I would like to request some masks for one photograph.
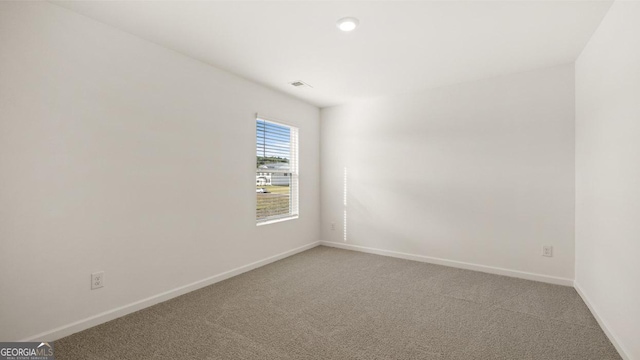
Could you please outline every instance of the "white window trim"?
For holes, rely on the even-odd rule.
[[[292,189],[291,200],[296,202],[296,213],[284,215],[281,217],[270,218],[263,220],[256,220],[256,226],[267,225],[292,220],[298,219],[300,211],[299,181],[300,176],[299,165],[299,128],[295,125],[285,121],[270,117],[262,116],[257,113],[255,115],[254,123],[259,120],[289,127],[293,130],[295,129],[295,139],[292,139],[291,150],[295,155],[295,161],[289,171],[292,177],[295,175],[296,181],[295,189]],[[255,209],[257,206],[257,200],[254,207]]]
[[[261,221],[257,221],[256,226],[260,226],[272,224],[282,222],[298,219],[300,215],[293,215],[285,217],[276,219],[274,219]]]

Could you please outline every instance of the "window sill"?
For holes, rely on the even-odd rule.
[[[293,215],[295,216],[291,216],[277,219],[269,220],[258,222],[257,221],[256,226],[261,226],[276,223],[287,221],[291,220],[298,219],[299,216],[297,215]]]

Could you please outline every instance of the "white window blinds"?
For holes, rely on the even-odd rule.
[[[257,198],[256,205],[256,219],[258,224],[280,219],[298,217],[298,132],[297,128],[261,118],[256,118],[256,194]]]

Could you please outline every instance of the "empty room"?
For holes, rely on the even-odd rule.
[[[589,360],[640,359],[640,1],[609,0],[405,1],[61,1],[0,1],[0,360],[289,359]]]

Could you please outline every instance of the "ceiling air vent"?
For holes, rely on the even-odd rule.
[[[308,84],[300,80],[292,82],[290,84],[295,87],[305,87],[303,86],[309,87],[313,87]]]

